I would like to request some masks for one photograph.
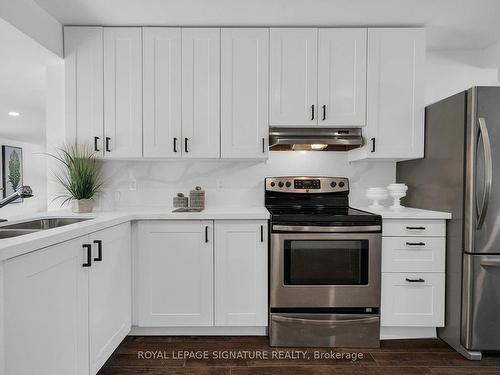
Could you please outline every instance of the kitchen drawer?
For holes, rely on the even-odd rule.
[[[382,273],[381,322],[381,326],[387,326],[424,327],[439,327],[444,326],[445,273]],[[412,282],[407,280],[421,280],[421,282]]]
[[[393,220],[387,219],[383,221],[383,225],[382,236],[424,236],[445,237],[446,233],[446,220],[423,220],[419,219],[407,220]]]
[[[383,237],[382,242],[382,272],[445,272],[445,255],[446,237]]]

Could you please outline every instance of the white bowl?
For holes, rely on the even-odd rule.
[[[368,199],[373,201],[373,203],[368,207],[371,208],[380,208],[382,207],[379,202],[379,201],[384,200],[388,197],[388,193],[387,189],[383,188],[371,188],[367,189],[366,194],[365,194]]]
[[[391,209],[399,210],[400,209],[404,207],[400,204],[400,199],[406,196],[406,193],[409,187],[404,184],[392,184],[387,187],[387,188],[391,197],[393,198],[393,205],[390,206]]]

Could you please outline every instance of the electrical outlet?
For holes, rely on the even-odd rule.
[[[129,178],[129,190],[132,191],[136,191],[137,189],[137,180],[135,178],[131,178],[130,180]]]
[[[216,182],[216,186],[217,190],[222,190],[223,188],[223,180],[221,179],[217,179]]]

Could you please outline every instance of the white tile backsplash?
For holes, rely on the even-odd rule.
[[[195,185],[200,185],[206,190],[207,200],[206,207],[245,207],[263,205],[264,199],[264,178],[268,176],[300,175],[327,176],[344,176],[350,178],[351,188],[350,198],[353,205],[363,205],[367,203],[364,194],[365,188],[373,186],[385,186],[395,181],[395,162],[366,161],[351,163],[347,163],[347,152],[299,152],[271,152],[268,161],[209,160],[163,160],[105,161],[106,188],[100,202],[100,209],[154,208],[171,207],[173,195],[178,192],[188,193]]]

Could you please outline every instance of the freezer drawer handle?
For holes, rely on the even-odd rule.
[[[330,320],[326,320],[310,319],[290,317],[280,316],[273,316],[272,320],[285,323],[289,323],[298,324],[296,323],[307,325],[316,325],[320,326],[331,325],[350,325],[354,323],[370,323],[379,321],[380,318],[378,316],[372,317],[367,317],[354,319],[336,320],[337,319]]]
[[[424,246],[427,245],[423,242],[406,242],[406,245],[409,246]]]
[[[406,278],[405,280],[410,283],[420,283],[425,282],[425,280],[421,278],[417,279],[412,279]]]
[[[479,264],[484,267],[500,267],[500,260],[484,260]]]
[[[427,227],[419,226],[416,227],[412,226],[406,226],[406,229],[409,230],[425,230],[426,228]]]

